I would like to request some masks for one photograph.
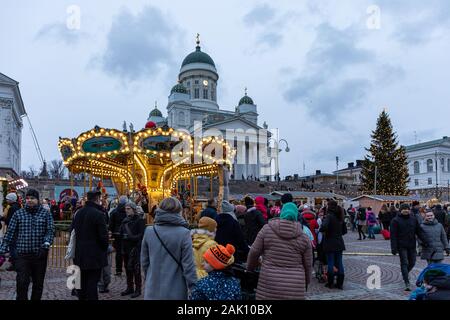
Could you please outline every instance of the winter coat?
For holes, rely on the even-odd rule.
[[[216,209],[217,208],[208,206],[201,212],[201,217],[205,217],[205,216],[213,219],[216,220],[218,214]]]
[[[375,215],[373,211],[367,211],[366,213],[366,217],[367,225],[369,226],[373,226],[377,225],[377,220]]]
[[[191,300],[242,300],[241,294],[240,281],[236,278],[232,276],[231,272],[214,270],[205,277],[198,281],[196,286],[192,293]]]
[[[242,232],[239,222],[234,219],[232,215],[226,213],[222,213],[218,215],[216,220],[217,224],[217,228],[215,238],[216,242],[221,245],[226,246],[226,244],[232,244],[236,250],[234,256],[236,262],[246,262],[249,248]]]
[[[421,259],[428,260],[440,260],[444,259],[444,250],[449,249],[449,246],[444,228],[436,219],[431,222],[424,221],[420,226],[424,238],[428,245],[428,246],[422,249]]]
[[[15,202],[11,204],[8,209],[7,214],[5,221],[6,226],[8,226],[13,216],[17,211],[21,209],[20,205],[16,202]]]
[[[203,265],[204,260],[203,256],[206,251],[218,243],[214,240],[215,234],[204,229],[194,229],[190,231],[192,239],[192,243],[194,258],[196,266],[198,280],[205,277],[209,274],[204,270]]]
[[[247,210],[247,211],[244,217],[245,223],[245,230],[246,242],[251,246],[254,241],[258,233],[262,228],[266,222],[263,217],[262,213],[256,207],[252,207]]]
[[[125,210],[125,206],[124,204],[120,204],[111,212],[109,222],[109,229],[112,233],[114,235],[118,236],[120,233],[120,227],[123,221],[127,216]]]
[[[74,264],[86,270],[100,269],[108,265],[107,256],[107,251],[109,244],[109,239],[104,214],[101,210],[101,206],[91,201],[87,201],[84,207],[77,211],[72,225],[75,230],[76,243],[75,241],[75,251]]]
[[[424,297],[424,300],[450,300],[450,278],[449,274],[444,276],[438,276],[434,278],[430,281],[429,285],[430,285],[436,288],[435,289],[427,292]]]
[[[445,212],[443,209],[437,209],[434,211],[435,219],[443,226],[445,226],[446,213]]]
[[[145,229],[145,221],[136,214],[132,216],[127,216],[123,221],[121,225],[119,230],[122,241],[122,253],[126,254],[130,254],[132,249],[137,249],[140,255],[140,248],[142,241]]]
[[[340,221],[334,212],[329,212],[325,218],[320,228],[320,230],[323,234],[322,244],[323,252],[327,253],[330,252],[337,252],[346,250],[344,241],[343,237],[347,232],[346,224],[342,221]]]
[[[268,214],[267,209],[264,204],[264,198],[260,196],[259,196],[255,198],[255,205],[256,209],[260,211],[261,212],[264,219],[267,222],[269,218]]]
[[[192,242],[187,223],[180,214],[174,213],[170,213],[157,209],[154,225],[146,228],[141,250],[141,263],[143,271],[145,275],[144,300],[186,300],[188,297],[188,291],[193,289],[197,280],[196,268],[192,251]],[[169,254],[162,244],[161,240],[174,257]],[[155,232],[155,227],[161,239],[160,241]]]
[[[53,217],[54,221],[55,221],[59,220],[60,216],[60,210],[58,205],[51,205],[50,210],[51,213]]]
[[[378,216],[381,222],[384,223],[390,223],[392,219],[391,215],[389,211],[380,211]]]
[[[314,238],[314,242],[317,243],[317,236],[316,229],[318,232],[319,226],[315,217],[314,213],[308,210],[309,211],[303,211],[303,218],[306,222]]]
[[[411,214],[416,218],[419,223],[419,225],[423,223],[424,221],[422,215],[420,213],[419,209],[418,209],[414,207],[411,210]]]
[[[362,226],[366,226],[367,224],[366,214],[364,212],[358,211],[356,215],[356,219],[357,225]]]
[[[390,232],[391,248],[393,251],[397,251],[400,249],[416,249],[416,235],[422,238],[422,233],[420,229],[420,226],[417,220],[413,215],[409,214],[403,214],[399,213],[392,221],[390,227]]]
[[[312,264],[312,249],[310,240],[306,234],[302,231],[302,227],[300,223],[296,221],[283,220],[278,218],[274,218],[266,225],[262,229],[256,238],[251,248],[247,261],[247,268],[252,271],[257,267],[259,257],[262,256],[262,263],[256,293],[256,300],[283,300],[290,299],[301,300],[305,299],[305,292],[311,280]]]

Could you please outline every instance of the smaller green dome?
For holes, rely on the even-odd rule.
[[[249,96],[245,95],[245,96],[241,98],[239,102],[239,106],[243,104],[247,104],[254,105],[254,102],[253,101]]]
[[[179,83],[174,86],[173,86],[171,90],[171,94],[175,92],[178,93],[182,93],[186,94],[188,93],[186,88],[180,83]]]
[[[162,117],[162,112],[161,114],[160,110],[156,109],[158,108],[156,106],[155,109],[153,109],[150,113],[150,117]]]

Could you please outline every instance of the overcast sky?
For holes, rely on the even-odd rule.
[[[2,18],[0,22],[0,71],[18,81],[27,112],[32,122],[45,158],[49,160],[60,157],[57,147],[58,137],[74,137],[96,125],[120,129],[124,120],[131,122],[138,128],[142,128],[156,100],[166,116],[167,97],[176,80],[184,56],[194,50],[196,32],[200,33],[202,49],[214,59],[220,77],[217,96],[222,109],[233,110],[246,88],[258,107],[260,126],[266,120],[270,128],[279,128],[281,137],[288,140],[291,153],[281,153],[281,175],[303,173],[304,162],[307,175],[319,168],[328,173],[336,168],[335,157],[340,156],[340,168],[355,160],[363,157],[379,114],[386,106],[401,144],[406,145],[450,135],[450,89],[450,4],[448,0],[308,1],[136,1],[58,1],[2,0]],[[26,121],[23,132],[22,169],[40,165]],[[74,4],[81,10],[79,29],[74,18],[77,14],[67,9]]]

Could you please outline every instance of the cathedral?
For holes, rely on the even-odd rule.
[[[198,34],[195,51],[187,55],[182,62],[178,78],[178,83],[172,87],[168,98],[167,111],[168,115],[166,119],[156,107],[151,111],[148,120],[159,126],[169,125],[169,127],[187,129],[192,135],[194,131],[194,123],[201,123],[203,131],[214,128],[220,130],[225,138],[227,130],[240,130],[246,133],[246,138],[234,138],[234,146],[241,155],[236,157],[231,174],[231,178],[236,180],[247,179],[269,179],[273,175],[270,164],[260,160],[259,146],[249,141],[257,141],[260,130],[269,128],[265,122],[261,128],[258,124],[258,117],[257,106],[245,90],[245,95],[241,98],[233,111],[221,109],[218,103],[218,83],[219,77],[214,60],[206,53],[201,50]]]

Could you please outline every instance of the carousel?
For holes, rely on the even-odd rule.
[[[97,126],[73,139],[60,138],[58,146],[65,165],[68,169],[71,177],[75,174],[83,174],[85,181],[85,188],[92,189],[92,177],[111,180],[116,190],[118,195],[131,195],[144,191],[148,196],[150,202],[155,203],[170,195],[188,198],[194,203],[198,195],[198,177],[208,177],[211,182],[210,192],[212,197],[212,179],[219,179],[218,202],[228,198],[228,174],[236,151],[221,137],[207,137],[195,138],[186,131],[177,130],[167,127],[159,127],[151,121],[146,124],[145,128],[136,132],[130,125],[130,130],[121,130],[102,128]]]

